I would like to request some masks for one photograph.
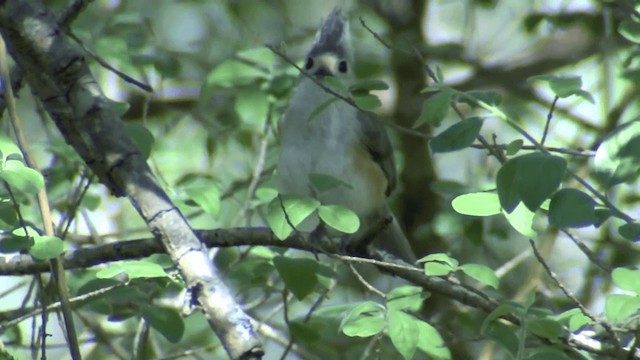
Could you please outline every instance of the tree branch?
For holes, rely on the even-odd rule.
[[[132,204],[143,218],[154,235],[161,239],[164,247],[202,307],[210,324],[231,358],[257,358],[263,355],[261,345],[248,317],[238,304],[209,259],[206,249],[198,239],[182,215],[159,185],[143,157],[126,132],[124,125],[110,105],[89,70],[84,54],[67,37],[41,1],[7,2],[0,8],[0,30],[14,59],[27,75],[27,79],[34,92],[41,100],[67,142],[71,144],[100,180],[117,196],[128,196]]]

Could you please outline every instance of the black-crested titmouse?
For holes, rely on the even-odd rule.
[[[364,233],[373,226],[388,219],[393,219],[374,239],[374,244],[409,262],[415,262],[415,256],[408,241],[396,221],[387,204],[387,198],[395,188],[397,178],[391,143],[383,125],[375,119],[373,114],[359,110],[327,92],[306,76],[302,74],[288,108],[280,122],[281,151],[277,170],[279,193],[314,197],[324,204],[337,204],[345,206],[354,211],[360,218],[360,229],[354,238]],[[335,9],[324,21],[307,56],[304,69],[319,80],[332,75],[347,85],[352,84],[353,73],[349,39],[349,28],[339,9]],[[344,184],[319,193],[315,190],[309,178],[310,174],[324,174],[341,180]]]

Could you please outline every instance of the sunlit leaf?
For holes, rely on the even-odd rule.
[[[405,359],[411,359],[414,355],[417,349],[418,342],[419,330],[417,323],[419,320],[412,316],[401,311],[395,310],[389,310],[387,313],[387,320],[388,334],[394,346],[403,357]]]
[[[463,215],[480,216],[488,216],[500,214],[501,208],[498,194],[486,192],[474,193],[464,194],[457,197],[452,201],[452,206],[455,211]]]
[[[606,297],[605,302],[605,314],[610,321],[616,323],[622,322],[640,310],[640,297],[620,294],[611,294]]]
[[[286,238],[293,232],[295,227],[302,223],[307,217],[320,207],[320,202],[311,198],[298,197],[290,195],[282,195],[272,200],[268,207],[267,216],[267,221],[271,229],[278,238],[282,240]]]
[[[633,292],[637,295],[640,295],[640,269],[615,268],[612,272],[612,280],[615,285],[620,288],[626,290]]]
[[[369,337],[377,334],[383,330],[385,325],[385,318],[382,306],[372,301],[366,301],[355,306],[343,319],[340,325],[340,330],[346,335],[352,337]]]
[[[29,253],[34,257],[40,260],[47,260],[55,258],[60,255],[63,251],[63,242],[60,238],[53,236],[42,236],[38,235],[33,237],[34,244],[29,248]]]
[[[618,127],[604,139],[598,148],[595,156],[593,170],[596,177],[604,186],[611,187],[629,181],[635,180],[640,174],[640,121],[630,121]]]
[[[339,205],[321,205],[318,211],[318,214],[325,224],[339,231],[350,234],[354,233],[360,228],[360,221],[357,215],[353,211],[346,207]]]

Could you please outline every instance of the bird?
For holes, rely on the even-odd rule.
[[[397,184],[397,175],[391,142],[384,126],[372,113],[363,111],[336,97],[317,84],[332,76],[349,86],[355,82],[349,25],[340,8],[335,8],[323,21],[307,54],[304,66],[305,74],[301,74],[287,109],[279,122],[280,150],[276,173],[279,193],[293,195],[314,197],[324,205],[342,205],[352,210],[360,219],[360,229],[348,239],[357,239],[379,224],[384,224],[381,231],[374,233],[370,245],[376,246],[409,263],[414,263],[416,259],[410,244],[389,208],[388,199]],[[324,191],[316,189],[310,179],[313,174],[322,174],[340,180],[340,184]],[[316,230],[325,228],[317,219]]]

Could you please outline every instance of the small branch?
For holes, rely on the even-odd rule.
[[[568,298],[581,310],[584,315],[588,317],[594,322],[602,326],[607,332],[611,338],[616,349],[621,349],[619,340],[611,324],[597,316],[584,306],[574,295],[571,290],[567,289],[564,285],[550,268],[538,250],[534,240],[529,238],[529,241],[535,256],[538,261],[542,266],[548,275],[556,284],[565,295]]]
[[[137,80],[130,76],[118,70],[109,64],[109,63],[87,47],[84,44],[76,35],[69,31],[68,36],[73,39],[76,43],[82,47],[82,49],[101,65],[103,67],[111,71],[121,78],[126,82],[138,87],[144,91],[148,93],[153,93],[153,88],[149,85]]]
[[[362,276],[355,268],[352,263],[349,263],[348,266],[351,271],[356,277],[362,285],[363,285],[371,292],[377,295],[383,299],[386,299],[386,294],[376,288],[365,280]]]
[[[541,146],[544,146],[545,141],[547,137],[550,124],[551,121],[553,117],[553,113],[557,102],[560,98],[557,96],[555,96],[550,108],[549,112],[548,112],[546,121],[542,137],[540,143]]]

